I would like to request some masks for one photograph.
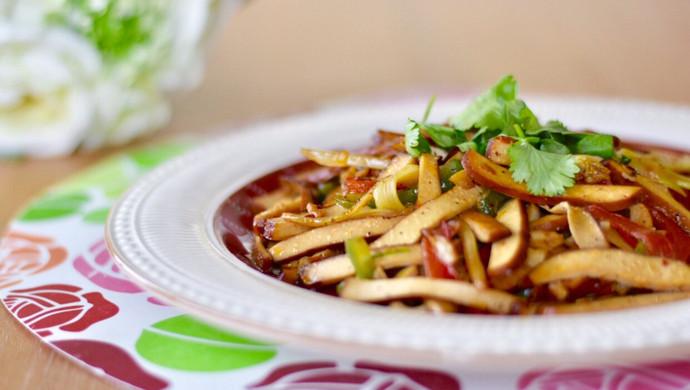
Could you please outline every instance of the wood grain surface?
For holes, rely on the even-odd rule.
[[[307,110],[325,102],[368,94],[420,88],[444,89],[485,88],[509,72],[517,76],[522,92],[632,98],[690,105],[690,1],[593,1],[561,2],[542,0],[516,2],[512,1],[334,0],[252,0],[230,19],[217,38],[214,50],[208,59],[206,78],[198,90],[175,97],[173,120],[165,129],[137,143],[141,144],[168,137],[229,131],[234,124]],[[0,313],[0,389],[116,389],[124,386],[98,375],[51,350],[2,309]],[[54,183],[123,148],[117,148],[56,159],[0,162],[0,226],[4,226],[33,197]]]

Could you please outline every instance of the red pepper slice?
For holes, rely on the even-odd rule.
[[[422,230],[422,237],[421,242],[423,265],[426,276],[430,278],[451,279],[458,279],[459,275],[453,264],[442,259],[437,246],[438,241],[446,238],[441,235],[436,235],[428,230]]]
[[[643,243],[647,252],[649,255],[658,256],[669,258],[675,258],[675,253],[673,245],[667,236],[661,232],[638,224],[621,215],[610,212],[598,205],[589,205],[584,208],[597,220],[605,220],[624,237],[631,237]],[[635,246],[637,242],[632,242],[631,245]]]
[[[355,177],[349,177],[345,179],[344,183],[347,193],[354,193],[361,194],[365,193],[371,189],[376,183],[375,179]]]
[[[672,243],[674,248],[675,254],[674,258],[687,262],[690,260],[690,236],[676,223],[662,211],[654,207],[649,207],[655,225],[660,229],[666,231],[666,236]]]
[[[345,189],[348,193],[361,194],[368,192],[377,182],[376,179],[356,177],[350,177],[345,179],[344,184]],[[406,189],[409,187],[403,184],[397,183],[396,189]]]

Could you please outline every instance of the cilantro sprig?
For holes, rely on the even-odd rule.
[[[542,124],[525,102],[517,98],[518,84],[511,74],[501,79],[496,85],[477,96],[464,111],[451,118],[447,124],[431,124],[426,122],[433,100],[428,107],[423,121],[419,122],[409,119],[405,128],[406,148],[410,155],[417,157],[423,153],[431,153],[431,145],[427,137],[439,148],[448,149],[456,147],[463,151],[471,148],[483,154],[492,138],[503,135],[516,139],[507,152],[512,160],[510,167],[513,179],[517,182],[524,182],[531,194],[551,196],[558,195],[574,184],[574,176],[579,171],[572,154],[588,154],[608,158],[614,157],[614,137],[606,134],[594,134],[569,131],[561,122],[552,120]]]
[[[536,148],[530,141],[535,142],[524,134],[519,127],[515,127],[520,138],[507,150],[512,161],[510,168],[513,179],[517,182],[525,182],[530,193],[551,196],[562,193],[564,189],[574,184],[574,175],[580,171],[572,155],[549,151]]]

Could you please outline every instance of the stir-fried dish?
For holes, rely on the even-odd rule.
[[[540,122],[524,101],[516,99],[517,83],[510,75],[476,98],[461,113],[444,123],[426,123],[433,98],[422,121],[410,119],[400,132],[379,130],[368,149],[357,151],[302,149],[302,154],[314,165],[282,178],[279,189],[253,198],[262,210],[254,216],[252,262],[257,268],[286,282],[347,299],[438,312],[516,314],[564,313],[618,309],[678,300],[690,296],[690,198],[687,193],[690,188],[690,155],[668,149],[624,143],[614,136],[590,131],[572,131],[559,121]]]

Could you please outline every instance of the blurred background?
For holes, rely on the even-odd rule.
[[[203,80],[197,89],[174,96],[171,121],[159,131],[130,145],[48,159],[0,161],[0,222],[3,226],[29,199],[53,183],[121,149],[180,135],[205,136],[246,122],[310,110],[326,102],[374,94],[388,94],[408,91],[483,90],[508,73],[516,76],[522,93],[591,96],[659,101],[690,106],[690,2],[682,0],[591,0],[569,1],[532,0],[519,2],[504,0],[471,1],[467,0],[248,0],[222,24],[208,56]],[[63,384],[85,388],[100,388],[91,375],[56,357],[4,315],[0,317],[0,367],[12,366],[14,371],[42,365],[42,382],[19,377],[22,385]]]
[[[514,73],[523,92],[604,96],[654,100],[690,105],[690,24],[690,3],[682,0],[652,1],[558,1],[536,0],[520,2],[493,0],[486,1],[352,0],[320,1],[316,0],[262,1],[250,1],[231,20],[219,37],[201,88],[177,101],[171,131],[182,131],[218,125],[226,122],[300,110],[328,100],[407,88],[480,89],[492,85],[505,74]]]

